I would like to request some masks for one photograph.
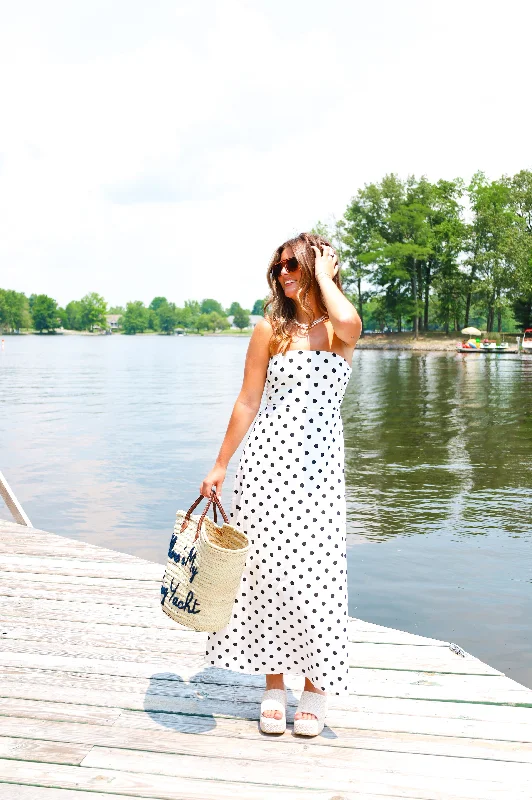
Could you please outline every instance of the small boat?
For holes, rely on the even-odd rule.
[[[508,348],[508,343],[504,342],[498,343],[494,341],[490,341],[486,339],[481,344],[481,349],[486,350],[499,352]]]
[[[514,349],[510,349],[507,342],[499,343],[485,339],[481,342],[470,338],[468,341],[464,341],[457,345],[457,352],[462,353],[497,353],[508,354],[518,352]]]
[[[523,339],[521,343],[521,348],[522,352],[528,353],[532,353],[532,327],[524,331]]]

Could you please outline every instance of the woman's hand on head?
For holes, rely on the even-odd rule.
[[[332,247],[324,245],[322,253],[318,247],[313,245],[311,246],[315,253],[315,260],[314,269],[315,277],[318,281],[321,277],[325,276],[332,279],[337,273],[339,268],[337,255]]]
[[[222,487],[226,474],[226,469],[221,466],[215,465],[211,471],[207,475],[202,482],[200,488],[200,494],[205,497],[210,497],[212,492],[212,488],[215,488],[217,497],[221,502],[221,493]]]

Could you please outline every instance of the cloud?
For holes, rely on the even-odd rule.
[[[205,286],[227,306],[234,299],[247,306],[266,293],[265,268],[276,243],[332,214],[341,215],[351,195],[367,180],[378,180],[386,171],[425,174],[433,178],[469,175],[479,167],[495,175],[530,166],[528,145],[531,111],[522,98],[528,92],[525,38],[530,7],[509,0],[503,15],[491,2],[441,6],[413,1],[364,4],[301,2],[159,2],[154,6],[122,0],[36,3],[22,0],[7,11],[0,34],[1,90],[4,121],[0,135],[0,209],[5,233],[0,241],[1,285],[27,292],[46,291],[63,303],[95,289],[112,304],[164,294],[177,302],[202,297]]]

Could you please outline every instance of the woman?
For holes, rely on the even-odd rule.
[[[231,505],[231,523],[248,534],[251,545],[231,621],[222,630],[208,634],[205,663],[249,673],[266,675],[266,688],[261,705],[260,728],[265,732],[283,732],[286,727],[286,696],[283,673],[292,672],[305,675],[305,684],[294,720],[294,733],[315,736],[323,730],[328,693],[341,694],[348,691],[346,536],[344,444],[340,407],[351,372],[352,355],[361,331],[360,317],[341,289],[336,252],[323,237],[302,233],[276,249],[266,274],[271,293],[265,304],[265,316],[254,328],[247,351],[243,380],[216,463],[201,484],[200,491],[207,498],[214,490],[220,499],[228,463],[256,417],[238,464]],[[257,416],[266,385],[266,405]]]

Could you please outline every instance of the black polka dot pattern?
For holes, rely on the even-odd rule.
[[[347,583],[344,437],[340,408],[352,370],[345,358],[325,350],[292,350],[270,357],[266,385],[266,403],[257,416],[242,451],[234,483],[230,516],[231,523],[246,532],[251,544],[231,620],[221,631],[208,633],[205,660],[208,664],[253,674],[292,673],[306,676],[315,686],[330,694],[340,695],[348,691]]]

